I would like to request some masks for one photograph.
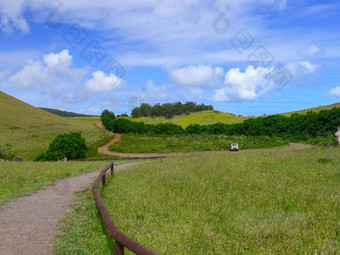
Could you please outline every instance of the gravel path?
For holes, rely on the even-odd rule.
[[[50,186],[28,197],[19,198],[5,205],[0,208],[0,255],[24,254],[27,255],[52,254],[48,247],[53,241],[55,236],[58,232],[58,221],[65,217],[69,207],[76,199],[74,193],[88,187],[98,175],[100,171],[93,172],[81,175],[58,181],[54,186]],[[128,163],[114,167],[116,172],[134,165],[138,163]]]

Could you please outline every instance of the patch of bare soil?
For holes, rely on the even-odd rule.
[[[73,193],[83,189],[90,185],[98,175],[100,171],[93,172],[58,181],[55,186],[51,186],[28,197],[19,198],[5,205],[0,208],[0,255],[22,254],[29,255],[52,254],[49,248],[49,244],[53,242],[55,236],[58,232],[58,221],[65,217],[69,206],[75,201],[76,197]],[[116,172],[137,164],[135,163],[128,163],[114,167]]]

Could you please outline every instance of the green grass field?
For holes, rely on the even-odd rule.
[[[1,205],[10,200],[22,196],[26,196],[36,192],[47,186],[52,185],[55,180],[62,179],[77,175],[102,169],[109,163],[107,162],[98,161],[94,162],[0,162],[0,205]]]
[[[108,184],[104,190],[100,189],[105,203],[120,231],[161,254],[340,254],[340,167],[339,149],[318,149],[295,151],[276,149],[270,149],[262,151],[258,151],[154,160],[115,174],[113,178],[108,178]],[[79,199],[73,210],[61,224],[61,233],[57,238],[54,248],[57,254],[112,254],[112,244],[95,205],[90,189],[78,193]]]
[[[163,117],[139,117],[141,118],[124,117],[122,118],[128,119],[132,121],[136,121],[143,122],[147,124],[172,123],[177,124],[184,128],[190,124],[199,124],[203,125],[212,124],[218,122],[230,124],[242,122],[244,120],[248,118],[246,117],[236,116],[232,114],[226,113],[219,111],[204,111],[200,112],[192,113],[188,115],[180,115],[176,116],[171,119],[167,119]]]
[[[13,146],[12,151],[16,156],[20,156],[27,160],[32,160],[40,154],[47,150],[48,146],[57,135],[74,131],[81,131],[89,149],[89,156],[94,158],[97,154],[97,148],[108,142],[111,136],[108,132],[103,131],[98,127],[99,117],[86,117],[68,118],[57,116],[32,106],[10,96],[0,91],[0,145],[10,144]]]
[[[259,136],[245,137],[247,136],[235,136],[213,135],[175,135],[169,136],[163,135],[155,136],[128,134],[123,134],[120,141],[110,146],[110,151],[124,153],[158,153],[181,152],[210,151],[221,151],[229,150],[231,143],[235,142],[239,143],[240,149],[270,148],[279,146],[288,145],[288,142],[280,138],[273,137]]]

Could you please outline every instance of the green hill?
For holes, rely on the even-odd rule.
[[[336,103],[328,105],[320,106],[312,108],[305,109],[291,112],[284,113],[280,113],[285,116],[290,116],[295,113],[301,114],[305,114],[310,111],[317,112],[322,111],[320,110],[325,110],[335,108],[333,107],[339,108],[340,106],[340,102]]]
[[[98,115],[92,115],[82,114],[66,111],[56,109],[40,107],[38,108],[41,109],[56,115],[64,117],[98,117]]]
[[[220,111],[213,110],[211,111],[204,111],[193,113],[186,115],[180,115],[176,116],[171,119],[167,119],[163,117],[139,117],[141,118],[124,117],[122,118],[128,119],[132,121],[136,121],[143,122],[147,124],[172,123],[180,125],[185,128],[190,124],[199,124],[203,125],[212,124],[218,122],[229,124],[238,123],[242,122],[246,119],[254,117],[249,117],[237,116],[233,114],[227,113]],[[284,113],[280,113],[285,116],[289,116],[294,113],[305,114],[309,111],[313,111],[318,112],[325,109],[330,109],[334,107],[340,107],[340,103],[334,103],[334,104],[322,106],[301,110],[290,112]]]
[[[84,118],[76,117],[70,118],[57,116],[38,108],[32,106],[4,93],[0,91],[0,145],[10,144],[13,146],[12,151],[16,156],[20,156],[27,160],[31,160],[47,149],[49,144],[58,134],[67,133],[73,131],[81,131],[85,139],[90,150],[95,151],[101,141],[108,140],[109,135],[98,127],[99,117],[88,117]]]
[[[241,122],[250,117],[245,117],[237,116],[232,114],[214,110],[204,111],[193,113],[186,115],[180,115],[176,116],[171,119],[167,119],[163,117],[139,117],[141,118],[123,117],[130,120],[135,121],[143,122],[147,124],[172,123],[180,125],[184,128],[190,124],[199,124],[204,125],[219,122],[230,124],[235,123]]]

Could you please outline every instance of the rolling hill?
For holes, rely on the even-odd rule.
[[[204,125],[219,122],[230,124],[235,123],[239,123],[250,117],[237,116],[232,114],[214,110],[205,111],[197,112],[186,115],[179,115],[175,116],[171,119],[167,119],[164,117],[142,117],[138,118],[126,117],[121,117],[132,121],[136,121],[143,122],[147,124],[171,123],[177,124],[183,127],[189,126],[187,125],[192,124],[199,124]]]
[[[322,110],[332,109],[334,107],[339,108],[340,106],[340,102],[336,103],[328,105],[320,106],[312,108],[305,109],[291,112],[284,113],[280,113],[285,116],[290,116],[295,113],[301,114],[305,114],[310,111],[317,112],[321,111]]]
[[[40,107],[38,108],[41,109],[56,115],[64,117],[98,117],[98,115],[92,115],[82,114],[66,111],[56,109]]]
[[[98,127],[99,117],[88,117],[84,118],[78,117],[61,117],[32,106],[0,91],[0,145],[11,144],[12,146],[12,151],[16,156],[20,156],[27,160],[31,160],[47,149],[49,144],[58,134],[67,133],[73,131],[81,131],[86,141],[89,148],[98,147],[98,141],[108,139],[109,135]]]
[[[237,116],[233,114],[227,113],[220,111],[213,110],[211,111],[204,111],[193,113],[186,115],[180,115],[176,116],[171,119],[167,119],[163,117],[142,117],[138,118],[126,117],[121,117],[132,121],[136,121],[143,122],[147,124],[172,123],[180,125],[184,128],[191,124],[199,124],[203,125],[212,124],[218,122],[229,124],[238,123],[242,122],[247,119],[255,117],[249,117]],[[301,114],[305,114],[309,111],[319,112],[321,110],[330,109],[334,107],[340,107],[340,103],[336,103],[327,105],[306,109],[290,112],[284,113],[280,113],[283,115],[288,117],[295,113]]]

